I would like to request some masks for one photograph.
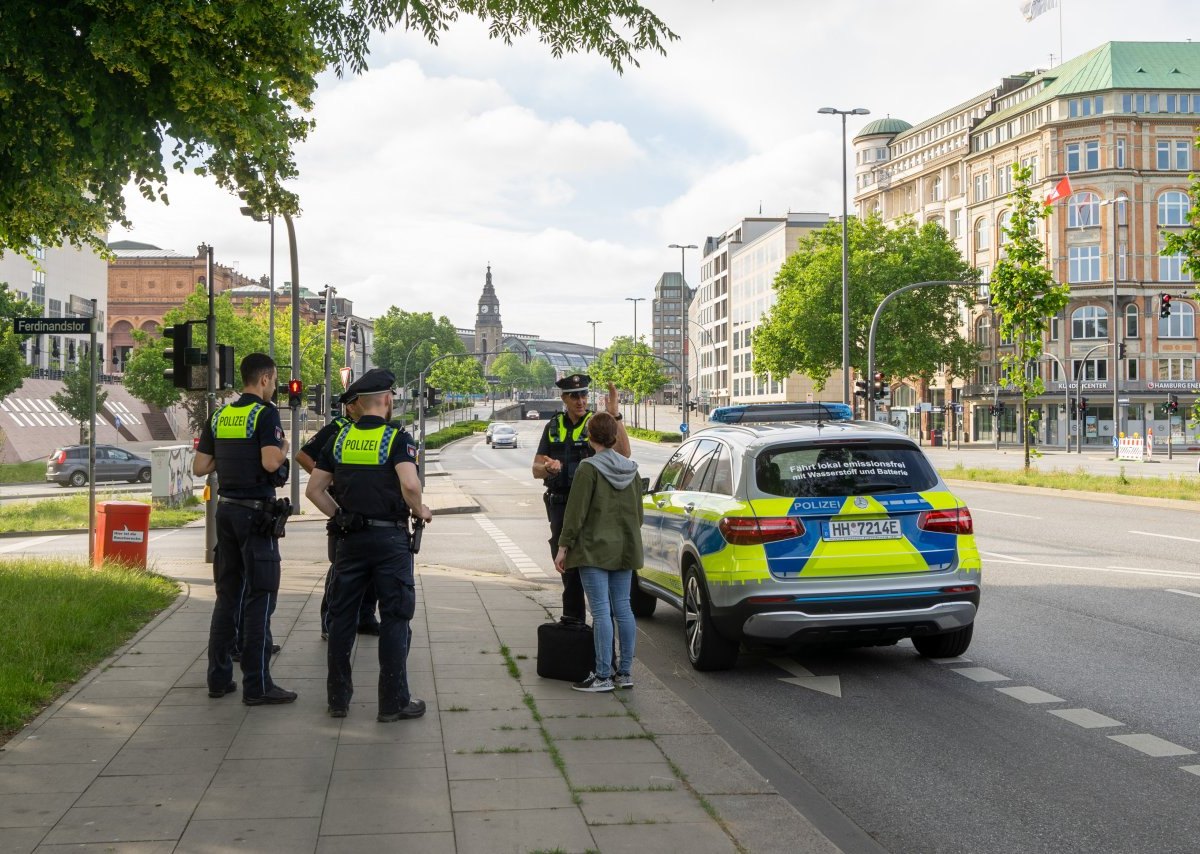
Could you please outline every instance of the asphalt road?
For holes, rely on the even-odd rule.
[[[641,621],[639,659],[679,693],[788,797],[848,852],[1196,852],[1200,842],[1200,675],[1200,569],[1195,562],[1199,512],[964,486],[956,490],[971,506],[984,562],[984,596],[973,645],[961,661],[933,662],[918,658],[910,644],[858,650],[807,650],[790,656],[764,650],[745,654],[734,671],[704,675],[691,670],[682,649],[682,618],[663,602],[654,617]],[[442,449],[441,464],[483,507],[479,515],[437,517],[426,536],[421,560],[554,582],[540,487],[528,470],[542,423],[521,423],[519,449],[492,449],[476,438]],[[202,543],[202,530],[152,534],[151,555],[163,561],[196,554]],[[83,552],[83,538],[75,536],[0,542],[0,552]],[[302,521],[290,525],[283,555],[325,547],[322,525]],[[839,678],[840,697],[780,680],[806,672]],[[653,477],[673,449],[634,443],[643,474]]]

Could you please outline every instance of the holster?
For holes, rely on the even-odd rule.
[[[409,540],[409,552],[415,555],[419,553],[420,549],[422,535],[425,525],[424,521],[419,518],[414,518]]]
[[[285,526],[291,513],[290,499],[283,498],[266,501],[263,509],[258,515],[255,521],[257,533],[277,539],[283,538],[286,534]]]
[[[339,510],[331,519],[327,526],[328,532],[335,536],[344,537],[351,533],[363,530],[367,527],[365,519],[361,514]]]

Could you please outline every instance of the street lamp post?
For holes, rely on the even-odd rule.
[[[634,314],[633,317],[633,342],[635,346],[638,340],[637,331],[637,311],[638,303],[645,300],[645,298],[625,298],[625,300],[633,303]],[[634,409],[635,421],[635,426],[638,426],[638,415],[639,411],[636,406]]]
[[[324,425],[328,425],[332,420],[330,399],[331,377],[331,358],[332,336],[331,318],[333,301],[336,295],[335,287],[327,284],[325,288],[317,294],[324,298],[324,330],[325,334],[323,366],[324,370],[324,392],[325,400],[321,401],[321,406]]]
[[[596,326],[603,322],[599,320],[590,320],[585,322],[590,324],[592,328],[593,350],[593,365],[597,359],[596,332]],[[598,389],[595,396],[598,399],[599,394]],[[593,405],[595,408],[595,401]]]
[[[289,256],[291,271],[291,379],[300,379],[300,288],[298,264],[298,254],[294,223],[290,214],[285,212],[283,216],[289,240]],[[291,448],[293,453],[300,448],[299,412],[294,408],[291,412]],[[299,475],[290,477],[292,513],[300,513],[300,504]]]
[[[690,297],[690,290],[686,283],[685,272],[686,250],[699,248],[693,244],[672,244],[667,248],[676,248],[680,250],[681,260],[680,272],[681,276],[682,310],[682,339],[681,343],[682,355],[680,372],[681,386],[681,403],[683,431],[685,438],[688,432],[690,395],[688,380],[688,332]]]
[[[406,414],[410,397],[407,386],[407,369],[410,357],[417,347],[425,343],[435,342],[436,338],[429,337],[424,339],[420,339],[411,346],[406,356],[404,364],[401,388],[404,389],[405,403],[403,413]],[[421,391],[423,394],[423,387]]]
[[[851,404],[849,293],[848,264],[848,181],[846,119],[847,115],[867,115],[870,111],[864,108],[843,110],[832,107],[823,107],[818,110],[818,114],[832,114],[841,116],[842,135],[842,186],[843,193],[842,230],[842,358],[843,384],[843,403]]]
[[[268,343],[268,354],[273,360],[275,353],[275,293],[274,289],[275,275],[275,240],[274,215],[270,214],[265,219],[270,225],[269,290],[270,303],[269,308]],[[264,218],[247,206],[242,206],[240,210],[242,214],[258,222],[263,222]]]

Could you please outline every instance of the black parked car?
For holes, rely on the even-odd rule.
[[[151,482],[151,461],[113,445],[97,445],[95,467],[96,481],[124,481],[146,483]],[[83,487],[87,482],[88,464],[88,445],[74,445],[55,450],[47,460],[46,480],[65,486]]]

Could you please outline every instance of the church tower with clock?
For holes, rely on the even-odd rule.
[[[478,309],[475,327],[475,352],[487,354],[481,357],[485,373],[489,370],[492,363],[501,352],[503,333],[498,301],[493,284],[490,264],[488,264],[484,288],[478,303]]]

